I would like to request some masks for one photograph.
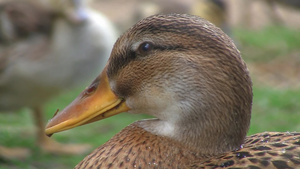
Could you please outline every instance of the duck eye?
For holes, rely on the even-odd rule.
[[[140,45],[138,49],[139,52],[143,54],[144,53],[146,53],[152,50],[153,48],[153,44],[150,42],[144,42],[141,44]]]

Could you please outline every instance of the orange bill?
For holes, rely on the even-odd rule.
[[[73,128],[82,125],[86,124],[106,118],[129,110],[124,100],[117,97],[112,91],[110,87],[106,73],[106,68],[94,81],[91,85],[87,88],[69,105],[62,111],[54,115],[54,116],[48,123],[46,127],[45,132],[48,136],[50,136],[55,133]]]

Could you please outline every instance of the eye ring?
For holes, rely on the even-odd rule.
[[[149,52],[153,49],[153,43],[151,42],[144,42],[140,44],[138,48],[138,52],[142,54],[145,54]]]

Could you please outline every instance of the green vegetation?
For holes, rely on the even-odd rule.
[[[55,155],[47,154],[41,150],[36,145],[36,140],[34,121],[33,123],[32,115],[28,109],[25,109],[17,113],[0,113],[0,145],[4,145],[10,147],[22,147],[29,148],[32,152],[32,156],[24,160],[17,160],[13,161],[0,158],[0,169],[26,169],[41,168],[45,169],[60,168],[72,168],[88,154],[84,154],[79,156],[63,155]],[[76,129],[63,132],[54,135],[51,137],[61,143],[78,144],[91,144],[94,149],[104,143],[123,128],[133,122],[140,119],[149,118],[145,115],[132,115],[125,113],[107,119],[87,125],[76,128]],[[50,119],[53,115],[57,108],[62,109],[74,99],[82,89],[77,89],[77,90],[66,93],[48,103],[45,108],[47,119]]]
[[[299,103],[300,99],[300,89],[294,90],[284,89],[286,90],[277,90],[272,88],[260,87],[254,87],[254,94],[252,116],[250,129],[248,135],[252,134],[265,131],[278,131],[282,132],[291,131],[289,132],[296,131],[300,131],[300,107]]]
[[[300,40],[300,31],[285,27],[271,26],[259,31],[240,29],[234,29],[233,35],[236,39],[238,43],[237,45],[242,52],[243,56],[246,56],[246,61],[263,62],[269,61],[277,57],[284,56],[296,51],[299,52]]]
[[[86,154],[81,156],[59,155],[55,155],[47,154],[36,147],[35,140],[35,132],[34,123],[27,108],[17,113],[0,113],[0,145],[12,147],[24,147],[29,148],[32,152],[32,156],[24,160],[14,161],[6,160],[0,158],[0,169],[8,169],[59,168],[73,168]],[[249,134],[266,131],[300,131],[300,89],[278,89],[267,86],[262,86],[254,81],[254,98],[252,118]],[[247,63],[266,62],[277,57],[287,56],[295,51],[299,53],[300,39],[300,31],[296,31],[281,27],[271,27],[258,32],[238,29],[234,32],[235,38],[239,41],[238,45]],[[124,113],[104,120],[56,134],[52,138],[62,143],[75,143],[79,144],[86,143],[91,144],[95,148],[102,144],[123,128],[134,121],[148,117],[145,115],[132,115]],[[81,89],[64,94],[48,103],[45,108],[47,119],[50,119],[57,108],[62,109],[68,104],[77,96]]]
[[[300,99],[300,89],[289,85],[285,88],[279,88],[271,86],[264,86],[257,82],[255,77],[251,77],[254,82],[253,91],[254,94],[251,124],[248,134],[252,134],[265,131],[279,131],[283,132],[288,131],[300,131],[300,107],[299,103]],[[243,57],[247,63],[253,65],[252,69],[256,69],[255,65],[258,63],[261,66],[265,64],[266,65],[272,61],[277,60],[277,62],[284,60],[291,60],[291,62],[299,63],[300,41],[300,31],[284,27],[271,26],[259,31],[240,29],[234,29],[234,35],[237,41]],[[279,67],[273,67],[274,71],[280,69],[289,68],[288,65],[282,65]],[[288,75],[285,76],[289,78],[296,78],[300,84],[300,77],[295,77]],[[263,75],[264,71],[260,73]],[[269,64],[268,68],[270,68]]]

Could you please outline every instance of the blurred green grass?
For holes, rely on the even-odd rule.
[[[284,88],[280,88],[269,86],[265,86],[256,81],[256,77],[252,76],[253,84],[253,93],[254,93],[251,125],[248,134],[252,134],[265,131],[300,131],[300,107],[299,103],[300,99],[300,88],[293,88],[293,86]],[[234,29],[234,36],[238,42],[238,46],[246,63],[253,65],[264,63],[268,63],[274,60],[290,60],[296,59],[295,62],[299,62],[300,47],[300,31],[286,27],[280,26],[270,26],[258,31],[238,28]],[[284,69],[285,64],[281,67],[274,67],[274,69]],[[295,78],[288,75],[286,76],[290,78]],[[300,77],[298,77],[298,81],[300,84]]]
[[[234,28],[233,35],[237,40],[238,44],[237,44],[239,49],[242,53],[244,59],[248,62],[267,62],[275,59],[279,57],[283,57],[289,55],[289,54],[300,50],[299,45],[300,47],[300,31],[298,30],[282,26],[270,26],[258,31],[238,28]]]
[[[33,152],[32,156],[24,160],[11,161],[11,160],[0,159],[0,169],[9,169],[62,168],[72,168],[87,155],[86,154],[78,156],[62,155],[53,155],[42,152],[35,144],[35,130],[30,111],[26,108],[16,113],[0,113],[0,145],[12,147],[27,147]],[[248,135],[265,131],[300,131],[300,89],[278,89],[266,86],[262,86],[254,81],[254,98],[251,125]],[[239,47],[247,63],[266,62],[277,57],[285,56],[294,51],[299,50],[300,42],[300,31],[292,30],[282,27],[270,27],[258,32],[239,29],[234,30],[235,37],[239,42]],[[88,143],[92,145],[93,149],[99,146],[109,139],[123,128],[133,122],[140,119],[149,118],[145,115],[133,115],[124,113],[107,119],[67,131],[55,134],[52,138],[62,143]],[[49,102],[45,107],[46,118],[50,120],[57,108],[62,109],[72,101],[79,93],[83,88],[65,93]]]
[[[254,93],[252,113],[251,124],[250,129],[248,135],[260,132],[267,131],[278,131],[282,132],[291,131],[289,132],[296,131],[300,131],[300,103],[299,105],[300,97],[300,89],[294,90],[287,89],[281,90],[271,88],[261,87],[254,87]]]

